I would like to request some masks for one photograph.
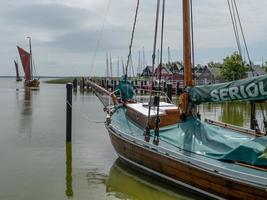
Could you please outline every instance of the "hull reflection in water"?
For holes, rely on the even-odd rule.
[[[106,188],[106,192],[108,196],[113,196],[118,199],[124,199],[147,200],[166,200],[189,199],[199,199],[201,198],[186,193],[175,188],[160,181],[158,181],[151,177],[130,168],[123,162],[119,159],[117,159],[111,168],[108,176],[99,173],[95,170],[90,171],[87,175],[89,185],[105,184]]]

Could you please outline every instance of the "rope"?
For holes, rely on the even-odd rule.
[[[227,0],[229,8],[231,19],[232,23],[235,36],[238,49],[239,53],[242,59],[242,54],[240,42],[238,32],[236,25],[236,21],[234,19],[234,12],[233,8],[230,3],[230,0]],[[232,4],[232,0],[231,0],[231,2]]]
[[[157,95],[160,99],[161,82],[161,78],[162,72],[161,74],[162,68],[162,61],[163,47],[164,25],[165,8],[165,0],[163,0],[162,11],[162,16],[161,33],[161,44],[160,51],[161,49],[160,56],[160,66],[158,67],[160,67],[159,71],[160,69],[159,80],[159,91]],[[160,101],[159,104],[157,106],[157,115],[156,120],[155,135],[154,142],[155,140],[156,144],[158,143],[159,131],[159,124],[160,120],[159,115],[159,111]]]
[[[109,12],[110,4],[111,0],[107,0],[108,2],[105,12],[104,18],[102,24],[100,31],[101,32],[97,35],[100,37],[98,37],[95,50],[93,54],[91,67],[90,70],[90,74],[92,73],[95,63],[96,54],[97,54],[100,44],[101,39],[103,34],[104,29],[107,16],[108,12]]]
[[[137,18],[139,7],[139,1],[141,0],[137,0],[137,4],[135,14],[134,22],[132,31],[131,35],[131,39],[129,47],[129,51],[127,61],[126,67],[126,71],[125,75],[127,76],[129,63],[130,61],[132,50],[132,46],[135,30]]]
[[[81,117],[92,123],[106,123],[102,121],[98,121],[90,119],[86,114],[82,112],[78,109],[74,108],[68,101],[66,101],[67,105],[69,105],[72,109],[73,110],[79,113]]]
[[[156,17],[155,29],[154,36],[153,52],[152,55],[152,73],[151,80],[152,84],[151,85],[153,91],[154,79],[154,75],[153,77],[155,65],[156,52],[157,40],[158,25],[159,15],[160,0],[157,0]],[[151,107],[150,103],[152,98],[152,91],[150,92],[149,101],[149,108],[148,112],[147,127],[146,131],[150,132],[149,131],[150,127],[149,125],[149,121],[151,113]]]
[[[193,22],[194,24],[193,19],[193,0],[190,0],[190,7],[191,23],[191,38],[192,42],[191,40],[192,44],[191,42],[192,48],[191,46],[192,50],[191,49],[192,53],[192,60],[193,72],[194,78],[196,77],[195,74],[195,66],[194,68],[195,64],[195,58],[194,43],[194,27]]]
[[[239,13],[236,2],[235,0],[232,0],[234,4],[236,12],[236,13],[238,20],[240,28],[241,33],[243,40],[247,56],[249,61],[249,65],[251,69],[253,77],[254,76],[255,76],[254,70],[253,69],[254,67],[250,58],[250,56],[246,40],[243,29],[241,22],[240,16]],[[256,71],[256,75],[260,75],[257,73]]]
[[[234,28],[235,33],[237,41],[238,47],[240,54],[242,60],[243,60],[242,55],[240,41],[238,33],[238,28],[237,23],[238,23],[240,30],[244,45],[247,56],[249,63],[250,68],[253,78],[255,75],[253,67],[254,68],[252,61],[251,61],[249,52],[245,36],[242,24],[237,5],[235,0],[231,0],[231,7],[229,0],[228,0],[229,10],[230,8],[231,17]],[[260,103],[261,113],[262,111],[263,120],[266,121],[266,117],[263,108],[262,103]],[[255,125],[257,125],[257,121],[255,118],[254,120]],[[252,103],[255,104],[254,100]],[[258,75],[257,71],[256,74],[257,75]],[[267,127],[267,122],[266,125]],[[237,21],[238,19],[238,22]]]

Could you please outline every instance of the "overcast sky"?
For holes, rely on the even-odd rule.
[[[0,75],[15,75],[13,59],[19,58],[16,45],[29,49],[27,36],[31,36],[34,60],[38,75],[62,76],[91,75],[105,75],[105,62],[107,52],[112,55],[115,67],[117,56],[126,59],[136,4],[136,0],[9,0],[0,2]],[[237,49],[228,8],[227,0],[193,0],[194,10],[195,62],[202,64],[212,61],[219,61]],[[267,0],[237,0],[239,10],[252,60],[258,63],[263,59],[267,60]],[[145,47],[146,64],[151,64],[151,51],[153,44],[156,0],[141,0],[133,48],[133,56],[135,67],[138,63],[138,51]],[[182,33],[181,0],[166,0],[166,18],[164,44],[164,60],[167,60],[167,47],[170,46],[172,60],[182,60]],[[118,73],[115,68],[114,74]]]

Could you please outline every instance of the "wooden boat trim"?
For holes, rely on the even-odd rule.
[[[242,133],[251,135],[259,137],[260,136],[264,135],[263,133],[259,134],[257,134],[256,135],[255,130],[248,129],[233,125],[229,124],[214,120],[209,119],[205,119],[205,122],[211,124],[219,126],[225,128],[235,131],[241,132]]]
[[[261,170],[267,172],[267,168],[264,168],[251,165],[246,164],[241,162],[235,161],[235,164],[239,164],[238,165],[250,168],[258,170]]]
[[[267,178],[265,177],[261,177],[254,175],[232,170],[230,169],[226,169],[216,165],[207,163],[208,162],[201,161],[195,158],[184,155],[167,149],[163,147],[153,145],[139,139],[133,137],[127,134],[123,133],[113,126],[111,124],[110,126],[106,126],[108,130],[112,131],[116,136],[121,138],[121,139],[134,145],[137,145],[151,152],[157,153],[163,156],[173,160],[181,162],[186,163],[186,164],[198,169],[203,170],[209,173],[214,174],[223,178],[227,177],[229,179],[236,181],[236,179],[245,184],[249,183],[248,182],[256,187],[261,187],[267,191]],[[252,180],[252,178],[256,178],[266,182],[266,184],[262,184]],[[247,177],[246,180],[240,178],[240,175]],[[226,173],[222,171],[232,172],[230,173]],[[234,177],[233,172],[235,175],[236,173],[236,177]],[[179,158],[179,157],[183,157],[184,159]],[[120,134],[116,133],[116,131],[120,133]],[[233,176],[229,176],[231,173]],[[202,155],[194,154],[200,156]],[[179,151],[183,151],[182,149]],[[213,169],[210,168],[212,167]]]

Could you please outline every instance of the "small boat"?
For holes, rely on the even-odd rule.
[[[34,68],[33,64],[32,51],[31,43],[31,39],[32,38],[28,37],[29,39],[29,43],[30,53],[28,52],[24,49],[18,46],[17,47],[20,56],[21,62],[24,70],[25,78],[24,76],[25,80],[24,85],[25,89],[36,90],[40,89],[39,88],[40,80],[35,78],[33,76],[33,68]]]
[[[16,72],[16,80],[17,82],[22,81],[22,80],[19,75],[18,64],[18,63],[15,59],[14,61]]]
[[[199,86],[193,85],[191,54],[190,0],[183,0],[183,6],[184,78],[184,90],[180,97],[178,107],[170,102],[162,102],[162,92],[158,92],[154,95],[150,94],[148,102],[144,103],[133,100],[133,88],[126,76],[120,83],[116,91],[110,92],[89,80],[89,83],[105,107],[107,114],[105,126],[109,134],[112,144],[120,159],[145,172],[210,198],[221,199],[255,199],[262,200],[267,199],[267,136],[258,130],[251,130],[211,120],[200,120],[196,107],[200,104],[206,102],[247,101],[265,101],[267,97],[267,75],[219,84]],[[174,118],[174,121],[167,120]]]

